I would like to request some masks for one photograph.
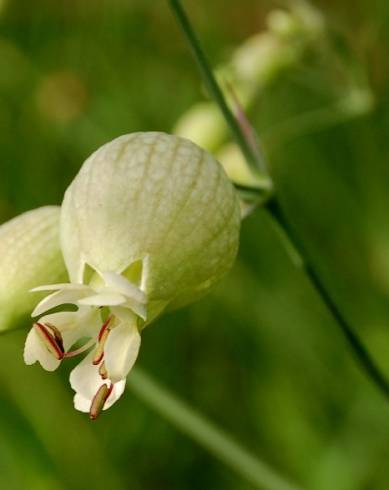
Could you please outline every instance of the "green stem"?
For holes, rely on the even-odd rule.
[[[205,54],[199,42],[187,16],[179,0],[169,0],[172,9],[176,16],[183,33],[188,41],[203,77],[204,82],[209,93],[220,109],[230,130],[232,135],[239,146],[247,162],[254,174],[257,174],[259,169],[265,168],[263,161],[258,161],[258,157],[245,136],[237,120],[228,105],[221,89],[218,84]]]
[[[295,251],[297,251],[301,259],[300,264],[305,273],[308,278],[335,321],[340,328],[353,353],[355,358],[360,365],[362,369],[375,384],[385,397],[389,398],[389,382],[373,359],[364,345],[339,309],[336,303],[324,285],[321,279],[307,257],[302,245],[297,240],[294,233],[285,217],[283,212],[277,200],[274,198],[267,202],[265,206],[272,218],[283,231]]]
[[[298,490],[298,487],[286,481],[265,464],[247,450],[243,448],[226,433],[194,410],[185,402],[178,398],[154,380],[140,368],[134,368],[128,378],[128,389],[179,430],[193,439],[200,445],[232,469],[243,478],[257,488],[269,490]]]
[[[294,248],[303,259],[304,270],[308,278],[344,335],[347,341],[360,365],[371,380],[388,399],[389,397],[389,382],[376,364],[363,344],[341,313],[331,295],[327,291],[319,276],[307,259],[301,246],[296,246],[297,242],[290,230],[287,222],[284,218],[275,198],[267,204],[266,208]],[[186,15],[179,0],[170,0],[170,3],[198,64],[205,82],[211,95],[223,114],[248,163],[253,166],[252,151],[242,133],[235,117],[226,103],[225,98],[214,76],[198,40]],[[334,114],[324,113],[323,122],[333,118]]]
[[[240,199],[244,202],[255,203],[255,207],[256,207],[269,199],[269,192],[264,189],[260,189],[256,187],[241,185],[233,182],[234,187],[238,194]]]

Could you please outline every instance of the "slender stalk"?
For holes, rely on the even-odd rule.
[[[214,76],[207,58],[199,42],[188,18],[179,0],[169,0],[172,9],[193,53],[203,77],[204,82],[209,93],[220,109],[230,130],[232,135],[239,146],[248,164],[253,172],[257,174],[259,170],[265,168],[264,163],[258,160],[259,156],[255,152],[250,144],[237,120],[228,105],[221,89]]]
[[[234,187],[242,201],[254,204],[256,205],[253,207],[256,207],[269,199],[269,192],[264,189],[260,189],[256,187],[242,185],[240,184],[234,183]]]
[[[304,253],[304,249],[298,244],[284,217],[276,199],[274,197],[264,206],[278,225],[291,245],[291,248],[295,249],[302,258],[303,269],[311,283],[341,330],[360,365],[369,378],[385,396],[389,399],[389,382],[370,355],[363,343],[354,332],[330,295],[313,266],[307,259]],[[214,76],[198,40],[186,15],[179,0],[169,0],[176,17],[193,52],[211,96],[222,112],[249,165],[253,165],[253,158],[247,141],[242,133],[234,115],[226,103],[225,98]]]
[[[139,368],[134,368],[128,378],[128,389],[179,430],[190,437],[237,473],[240,476],[257,488],[264,490],[297,490],[300,488],[287,482],[265,463],[249,452],[222,430],[193,409],[185,402],[178,398],[151,378],[148,374]]]
[[[321,279],[310,262],[307,255],[304,251],[303,247],[296,238],[294,233],[285,217],[283,212],[277,200],[273,198],[266,203],[265,207],[269,213],[283,231],[284,231],[294,250],[298,252],[301,259],[300,264],[302,268],[335,321],[340,328],[353,353],[355,358],[361,367],[368,376],[386,397],[389,398],[389,382],[373,359],[364,345],[347,321],[329,292],[327,290]]]

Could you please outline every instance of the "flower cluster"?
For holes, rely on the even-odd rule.
[[[54,371],[63,360],[84,353],[88,353],[70,374],[70,383],[76,394],[74,400],[76,409],[89,413],[92,420],[111,405],[123,394],[126,377],[136,361],[141,343],[141,331],[166,310],[176,308],[189,303],[204,295],[230,268],[237,253],[240,222],[240,214],[237,196],[222,168],[211,155],[185,139],[161,133],[136,133],[120,137],[102,147],[89,157],[66,192],[62,205],[59,226],[61,251],[70,282],[34,287],[33,293],[51,292],[38,303],[32,314],[35,322],[27,337],[24,353],[25,362],[30,365],[38,361],[45,370]]]

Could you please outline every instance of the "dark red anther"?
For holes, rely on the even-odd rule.
[[[106,321],[101,328],[98,336],[98,340],[97,345],[94,356],[92,361],[94,365],[99,365],[102,360],[104,356],[104,346],[110,330],[109,324],[112,318],[111,315]]]
[[[63,352],[64,352],[63,338],[61,333],[57,327],[50,323],[45,323],[44,325],[51,330],[52,334],[54,337],[57,343]]]
[[[100,341],[104,333],[108,327],[108,326],[112,319],[112,316],[109,316],[102,326],[99,332],[98,339],[98,341]]]
[[[64,357],[64,349],[63,344],[62,337],[59,331],[54,327],[40,323],[35,323],[34,326],[35,330],[44,344],[48,351],[58,360],[62,360]]]
[[[99,374],[103,380],[107,379],[108,378],[108,374],[107,370],[105,366],[105,362],[102,362],[100,366],[99,367],[99,371],[98,369]]]
[[[91,420],[95,420],[100,414],[103,409],[106,402],[112,392],[114,386],[111,382],[110,386],[104,384],[99,388],[94,397],[91,403],[90,411],[89,416]]]

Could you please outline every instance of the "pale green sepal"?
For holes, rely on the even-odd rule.
[[[140,264],[140,288],[148,298],[150,318],[158,314],[158,306],[150,312],[150,305],[169,304],[169,308],[188,303],[202,295],[228,271],[236,256],[239,238],[240,214],[237,195],[220,164],[208,153],[186,139],[162,133],[150,132],[124,135],[98,149],[85,163],[65,194],[61,217],[61,244],[71,281],[83,284],[85,268],[124,274],[132,264]]]
[[[67,280],[67,275],[59,244],[59,223],[60,207],[47,206],[24,213],[8,222],[4,223],[0,227],[0,331],[8,330],[17,326],[18,321],[25,315],[29,314],[31,310],[44,293],[30,293],[31,289],[46,283],[55,283]]]

